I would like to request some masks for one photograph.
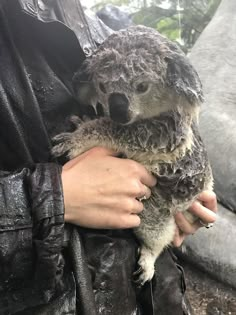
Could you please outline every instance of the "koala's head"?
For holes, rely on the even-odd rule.
[[[180,107],[185,107],[190,109],[199,105],[203,99],[201,85],[200,81],[196,72],[180,49],[177,46],[154,30],[143,26],[135,26],[128,29],[117,32],[111,35],[98,49],[92,57],[88,58],[74,78],[74,84],[76,93],[81,102],[86,104],[90,103],[95,109],[98,103],[103,109],[104,114],[111,117],[115,121],[119,123],[131,123],[138,120],[157,116],[161,113]]]

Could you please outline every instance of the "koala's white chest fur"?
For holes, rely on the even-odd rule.
[[[197,75],[187,59],[176,46],[152,29],[138,26],[116,33],[107,39],[94,55],[85,62],[85,69],[76,75],[77,94],[83,103],[81,96],[86,97],[90,96],[93,107],[98,102],[102,104],[105,117],[85,122],[80,122],[76,131],[59,135],[55,138],[58,143],[53,149],[54,155],[59,156],[68,151],[68,157],[72,158],[95,146],[104,146],[125,154],[128,158],[133,159],[141,163],[157,177],[157,186],[153,188],[151,197],[144,201],[144,211],[140,214],[141,220],[140,226],[134,230],[141,243],[140,258],[138,263],[141,268],[136,274],[140,285],[153,278],[155,261],[165,247],[171,244],[176,228],[174,218],[175,211],[186,211],[201,191],[212,188],[212,175],[205,148],[199,135],[197,122],[199,105],[202,100],[201,84]],[[85,73],[88,77],[87,92],[82,92],[84,85],[81,78]]]

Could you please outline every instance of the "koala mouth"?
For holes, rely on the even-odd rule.
[[[116,122],[119,123],[123,124],[127,123],[131,120],[129,108],[129,101],[125,95],[120,93],[111,93],[108,99],[109,113],[111,119]]]

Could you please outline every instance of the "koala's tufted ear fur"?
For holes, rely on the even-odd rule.
[[[73,87],[75,94],[76,97],[81,104],[85,105],[89,105],[93,104],[96,97],[96,90],[92,82],[91,77],[87,70],[87,66],[85,62],[82,67],[78,70],[73,77]]]
[[[198,74],[185,56],[173,52],[170,56],[165,58],[167,65],[167,85],[172,88],[174,88],[177,94],[182,94],[187,98],[190,103],[194,103],[197,101],[202,103],[204,99],[203,97],[202,86]]]

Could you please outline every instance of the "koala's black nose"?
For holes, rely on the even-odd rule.
[[[130,120],[129,113],[129,102],[127,98],[124,94],[116,93],[112,93],[109,97],[108,102],[110,115],[111,119],[117,122],[121,123],[125,123],[129,121]]]

